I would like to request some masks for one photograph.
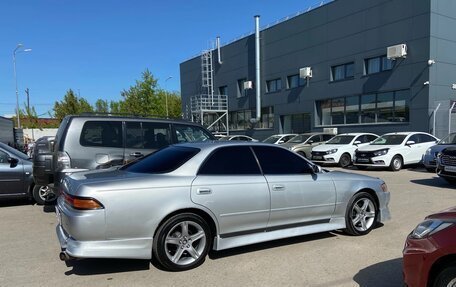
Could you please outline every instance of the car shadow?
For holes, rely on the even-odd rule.
[[[372,265],[360,270],[352,279],[360,285],[358,286],[365,287],[363,286],[374,287],[403,286],[402,267],[402,257],[378,263]]]
[[[55,213],[55,204],[44,204],[43,207],[43,212],[48,213]]]
[[[279,247],[289,245],[297,244],[320,239],[335,237],[337,235],[329,231],[324,233],[321,233],[301,236],[282,239],[260,243],[239,247],[218,251],[209,251],[209,258],[214,260],[246,253],[254,252],[267,249]]]
[[[10,199],[0,199],[0,207],[9,207],[27,205],[33,205],[33,203],[31,200],[24,198]]]
[[[432,177],[434,178],[420,179],[414,179],[410,180],[410,182],[422,185],[429,186],[435,188],[442,188],[449,189],[447,188],[454,189],[456,186],[451,184],[447,182],[443,179],[438,177]]]
[[[150,260],[116,259],[81,259],[79,260],[73,260],[65,261],[67,267],[72,267],[72,269],[65,272],[64,274],[68,276],[73,275],[85,276],[89,275],[106,274],[110,274],[145,270],[149,270],[151,262]]]

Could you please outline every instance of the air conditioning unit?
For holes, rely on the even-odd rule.
[[[338,128],[323,128],[323,132],[326,133],[328,133],[336,135],[338,134]]]
[[[311,67],[304,67],[299,70],[300,78],[311,78],[312,76],[312,71]]]
[[[393,60],[397,58],[405,58],[407,54],[407,45],[405,44],[398,44],[400,45],[396,45],[387,47],[387,58],[389,59],[393,59]]]
[[[243,85],[244,90],[251,89],[253,89],[253,82],[251,81],[245,81]]]

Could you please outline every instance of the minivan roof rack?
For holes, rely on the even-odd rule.
[[[118,117],[132,117],[149,118],[158,119],[177,120],[183,120],[180,118],[163,117],[159,115],[145,114],[147,115],[142,114],[120,113],[109,113],[91,112],[84,112],[82,113],[74,116],[89,116]]]

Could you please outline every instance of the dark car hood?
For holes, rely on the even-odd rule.
[[[452,147],[454,146],[446,148],[443,151],[442,149],[442,154],[448,155],[451,156],[456,156],[456,147]]]
[[[452,220],[456,220],[456,206],[441,211],[437,213],[430,215],[425,218],[429,219],[437,219]]]

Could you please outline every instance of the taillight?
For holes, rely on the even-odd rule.
[[[57,169],[60,170],[61,170],[72,167],[71,166],[71,160],[68,154],[65,152],[60,151],[60,152],[57,153]]]
[[[90,210],[103,209],[104,207],[100,202],[95,199],[92,198],[80,197],[73,196],[66,193],[62,193],[64,197],[65,202],[73,208],[75,209],[82,210]]]

